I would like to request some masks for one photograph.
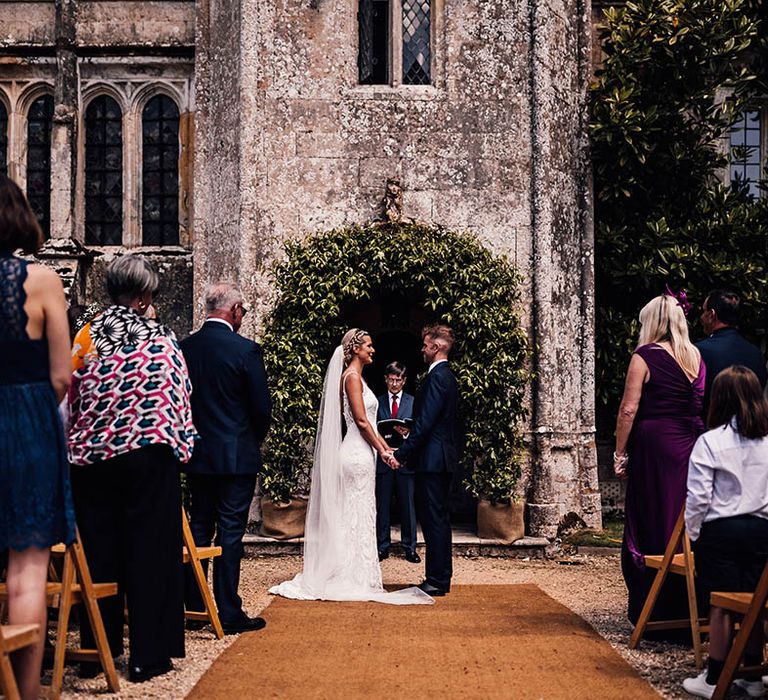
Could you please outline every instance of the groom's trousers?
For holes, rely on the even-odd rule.
[[[238,593],[243,546],[242,541],[246,528],[250,504],[255,490],[256,475],[227,475],[187,474],[190,496],[190,527],[196,546],[210,546],[215,530],[215,546],[222,546],[222,554],[213,561],[213,584],[214,596],[222,624],[236,624],[243,619],[242,601]],[[203,602],[189,566],[185,572],[185,593],[187,609],[204,611]],[[203,560],[204,568],[207,574],[207,560]]]
[[[425,567],[426,571],[426,583],[446,591],[450,590],[452,571],[452,537],[449,508],[449,499],[452,474],[449,472],[427,473],[417,471],[415,477],[415,501],[417,518],[421,525],[426,547]]]

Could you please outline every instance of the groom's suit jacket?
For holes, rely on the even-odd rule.
[[[417,393],[414,402],[413,415],[414,423],[408,437],[403,444],[395,453],[396,459],[402,464],[406,464],[417,472],[428,473],[453,472],[458,466],[459,448],[457,415],[458,407],[458,385],[448,362],[440,362],[428,374]]]
[[[414,396],[402,391],[397,418],[402,419],[412,418],[413,412]],[[377,413],[377,421],[388,420],[392,418],[389,398],[390,394],[386,392],[378,397],[378,401],[379,405]],[[382,461],[380,457],[377,457],[377,474],[386,473],[390,468]],[[411,469],[404,467],[397,471],[403,473],[412,473]],[[399,434],[395,433],[394,435],[401,445],[403,440]],[[381,435],[389,445],[390,440],[387,435]],[[392,442],[393,446],[397,445],[397,442]]]

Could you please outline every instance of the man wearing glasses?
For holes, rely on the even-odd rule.
[[[222,547],[222,555],[214,561],[213,581],[214,595],[224,632],[230,634],[261,629],[266,623],[261,617],[249,618],[243,610],[238,590],[243,549],[242,542],[257,476],[262,464],[261,444],[267,433],[271,418],[271,405],[261,347],[238,334],[246,309],[241,291],[231,283],[220,283],[210,287],[205,294],[206,320],[201,329],[180,343],[193,388],[191,401],[194,424],[200,436],[186,470],[190,496],[190,525],[196,546],[209,546],[216,532],[216,545]],[[203,610],[204,606],[189,571],[187,571],[186,602],[189,610]]]
[[[376,481],[377,533],[378,552],[380,561],[388,557],[391,544],[390,533],[390,508],[393,486],[397,491],[397,499],[399,504],[401,527],[401,544],[404,550],[406,560],[413,563],[418,563],[422,560],[416,552],[416,519],[414,501],[414,471],[403,467],[394,471],[378,457]],[[382,421],[392,419],[408,419],[412,417],[413,403],[413,396],[403,391],[406,379],[406,367],[399,362],[395,361],[387,365],[384,377],[388,392],[378,397],[379,405],[377,420]],[[382,431],[382,436],[390,447],[396,448],[402,445],[404,432],[402,428]]]

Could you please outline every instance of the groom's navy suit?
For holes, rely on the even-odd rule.
[[[222,624],[237,625],[245,616],[238,592],[243,537],[258,472],[262,464],[260,446],[267,433],[271,418],[271,404],[261,348],[254,342],[238,335],[228,325],[208,319],[199,330],[180,343],[188,368],[193,389],[191,399],[193,421],[200,437],[195,445],[192,457],[185,468],[190,495],[190,525],[196,546],[209,546],[216,530],[216,544],[222,547],[222,555],[215,560],[213,576],[214,594]],[[187,571],[187,608],[203,611],[202,600]]]
[[[415,499],[417,518],[421,524],[426,546],[426,583],[444,591],[449,591],[452,573],[452,543],[449,513],[449,498],[452,473],[458,468],[458,439],[457,416],[459,395],[457,382],[447,362],[443,361],[434,366],[425,379],[415,398],[414,405],[414,424],[407,439],[395,453],[395,458],[415,471]]]

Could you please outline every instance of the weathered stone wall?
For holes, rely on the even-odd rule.
[[[594,450],[592,323],[592,248],[584,97],[589,73],[589,5],[574,1],[466,0],[433,2],[434,38],[433,86],[357,86],[357,3],[352,0],[276,0],[205,0],[198,4],[196,75],[198,111],[197,134],[195,271],[197,285],[216,277],[237,276],[262,313],[268,308],[272,292],[266,268],[280,253],[282,242],[377,216],[387,176],[401,179],[406,216],[474,232],[493,250],[511,256],[526,277],[524,304],[531,336],[536,346],[528,435],[532,458],[523,487],[529,498],[532,531],[552,535],[561,516],[573,510],[594,525],[600,521]],[[258,315],[246,330],[254,333]]]
[[[128,250],[145,252],[158,266],[163,282],[157,302],[160,317],[181,336],[190,332],[192,287],[191,239],[194,88],[193,71],[195,12],[194,0],[127,2],[61,0],[55,2],[2,2],[0,16],[0,95],[11,115],[8,161],[10,174],[22,187],[26,187],[26,114],[32,100],[44,92],[53,94],[55,107],[51,137],[51,238],[39,256],[62,275],[70,300],[72,317],[76,319],[91,302],[104,301],[103,270],[113,256]],[[141,204],[139,184],[141,180],[141,110],[147,99],[160,92],[172,96],[181,113],[180,196],[180,245],[169,248],[149,248],[142,245],[140,232]],[[123,237],[121,246],[84,247],[84,211],[83,112],[92,96],[107,93],[117,101],[123,114]]]

